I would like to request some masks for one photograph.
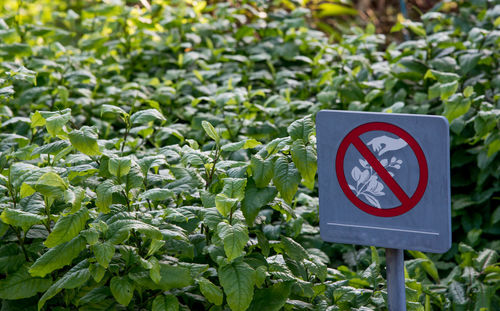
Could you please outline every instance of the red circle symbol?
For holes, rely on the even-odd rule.
[[[401,215],[409,211],[414,208],[424,195],[428,181],[428,168],[426,159],[421,147],[411,135],[399,127],[392,124],[381,122],[371,122],[359,126],[351,131],[347,135],[342,141],[337,152],[335,164],[338,181],[341,188],[346,196],[356,207],[369,214],[381,217],[392,217]],[[360,135],[371,131],[385,131],[397,135],[407,143],[415,154],[419,167],[419,179],[417,187],[414,193],[410,197],[406,193],[379,161],[360,138]],[[349,187],[344,174],[344,161],[347,150],[351,144],[355,147],[358,151],[372,167],[378,175],[399,200],[401,205],[388,209],[383,209],[377,208],[366,203],[359,199]]]

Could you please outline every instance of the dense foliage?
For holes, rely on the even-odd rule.
[[[401,21],[393,30],[409,29],[414,39],[385,46],[384,36],[374,34],[374,27],[355,28],[338,43],[329,42],[323,33],[309,28],[305,21],[309,12],[303,9],[266,11],[265,2],[258,6],[247,0],[233,7],[226,3],[180,2],[170,6],[159,1],[131,3],[42,0],[30,2],[7,0],[0,3],[0,193],[0,295],[3,310],[261,310],[386,310],[386,293],[383,249],[326,243],[319,238],[314,114],[321,109],[344,109],[445,115],[450,120],[452,137],[453,248],[444,255],[427,255],[409,250],[406,255],[408,310],[500,310],[500,241],[500,70],[500,5],[489,1],[463,1],[455,13],[429,12],[422,16],[422,22]]]

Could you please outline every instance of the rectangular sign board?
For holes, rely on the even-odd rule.
[[[439,253],[446,252],[451,246],[451,202],[450,193],[449,126],[446,118],[438,116],[322,110],[316,116],[318,156],[320,231],[324,241],[377,246],[389,248],[415,250]]]

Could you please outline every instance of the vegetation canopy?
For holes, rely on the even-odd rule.
[[[326,243],[319,237],[315,123],[314,114],[321,109],[357,110],[445,115],[451,123],[453,246],[448,253],[436,256],[408,250],[405,265],[408,310],[500,310],[500,204],[500,3],[496,1],[458,1],[458,8],[450,11],[446,1],[422,16],[420,22],[401,19],[391,30],[411,33],[409,41],[387,45],[371,24],[362,29],[354,26],[334,44],[324,33],[307,26],[312,12],[298,5],[293,11],[266,1],[242,1],[235,4],[198,1],[118,1],[5,0],[0,3],[0,293],[2,310],[262,310],[385,310],[387,298],[383,249]]]

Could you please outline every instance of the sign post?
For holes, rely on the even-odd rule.
[[[316,116],[317,134],[320,217],[320,233],[324,241],[377,246],[386,248],[388,295],[389,310],[405,310],[404,261],[404,249],[441,253],[451,248],[451,214],[448,122],[444,117],[433,116],[322,110]]]

